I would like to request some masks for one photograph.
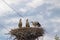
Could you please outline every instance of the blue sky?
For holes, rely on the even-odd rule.
[[[60,0],[0,0],[0,40],[7,40],[8,38],[7,39],[8,35],[4,35],[4,34],[9,32],[10,30],[18,27],[18,23],[20,18],[22,18],[23,23],[24,21],[23,26],[25,26],[25,21],[28,17],[29,21],[29,22],[34,21],[39,21],[42,26],[46,31],[46,32],[43,39],[46,40],[54,40],[54,37],[57,33],[59,37],[60,35]],[[10,6],[18,12],[17,14],[15,11],[13,11],[9,6],[8,8],[8,4],[7,6],[3,1],[6,1],[9,5]],[[11,40],[12,40],[12,39],[11,38]]]

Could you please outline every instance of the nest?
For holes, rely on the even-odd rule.
[[[10,31],[11,35],[15,36],[15,39],[18,40],[34,40],[39,37],[42,36],[43,36],[44,32],[43,28],[34,28],[30,27],[28,28],[22,27],[24,28],[20,28],[14,29]]]

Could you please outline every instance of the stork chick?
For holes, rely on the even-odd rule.
[[[19,22],[18,27],[21,28],[22,28],[22,19],[20,19]]]
[[[28,21],[28,18],[26,21],[26,28],[29,27],[30,27],[30,25]]]

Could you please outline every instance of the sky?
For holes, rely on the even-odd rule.
[[[11,29],[18,28],[18,23],[20,18],[22,18],[22,21],[23,21],[23,26],[25,26],[25,22],[28,17],[30,23],[31,21],[38,21],[42,26],[45,29],[45,34],[43,38],[44,40],[54,40],[54,37],[57,34],[60,37],[60,0],[0,0],[0,40],[8,40],[9,39],[10,35],[4,35],[9,32]],[[11,38],[10,40],[12,40]],[[6,1],[4,2],[4,1]],[[7,2],[5,3],[5,2]],[[6,3],[8,3],[6,4]],[[9,4],[7,5],[7,4]],[[12,8],[14,8],[12,9]],[[14,9],[14,10],[13,9]],[[31,24],[31,23],[30,24]]]

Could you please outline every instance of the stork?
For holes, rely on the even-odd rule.
[[[20,19],[19,22],[18,27],[21,28],[22,28],[22,19]]]
[[[32,20],[31,24],[32,23],[34,27],[41,27],[41,24],[37,21],[33,22]]]
[[[30,23],[29,25],[28,19],[26,19],[26,28],[31,26],[30,25]]]

